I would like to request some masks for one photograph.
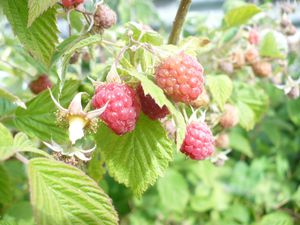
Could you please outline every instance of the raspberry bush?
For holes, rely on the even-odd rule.
[[[292,22],[297,7],[296,3],[282,2],[273,5],[269,3],[262,5],[231,1],[224,2],[224,18],[216,25],[212,26],[210,18],[188,13],[192,0],[181,0],[171,28],[159,17],[158,12],[151,1],[45,0],[0,0],[0,26],[3,31],[0,38],[0,224],[56,225],[65,224],[99,225],[108,224],[179,224],[245,224],[249,225],[280,224],[290,225],[299,224],[300,196],[299,176],[300,76],[299,32]]]

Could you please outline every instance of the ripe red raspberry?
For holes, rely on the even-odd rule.
[[[115,12],[108,6],[104,4],[100,4],[99,6],[98,4],[96,11],[94,15],[94,22],[95,26],[101,30],[102,29],[107,29],[111,27],[116,24],[117,18],[117,16]]]
[[[30,90],[35,94],[38,94],[43,91],[47,89],[48,88],[52,88],[52,84],[47,75],[40,75],[36,80],[32,81],[29,85]]]
[[[166,106],[161,107],[155,103],[154,99],[148,94],[146,96],[145,94],[141,85],[142,84],[139,84],[136,90],[137,94],[139,97],[141,105],[142,110],[150,119],[155,120],[160,119],[165,117],[169,112]]]
[[[257,30],[255,29],[251,29],[249,32],[248,40],[250,44],[257,45],[259,42],[259,35]]]
[[[176,56],[172,56],[166,59],[156,68],[155,75],[156,82],[164,91],[167,95],[171,97],[174,101],[179,102],[189,103],[196,99],[202,93],[204,84],[203,68],[199,62],[194,57],[187,55],[182,52]]]
[[[238,109],[234,106],[230,104],[226,104],[224,107],[224,112],[220,119],[220,123],[223,128],[229,128],[233,127],[237,125],[239,121],[239,114]]]
[[[187,126],[187,128],[184,141],[181,147],[181,152],[182,152],[191,158],[197,160],[202,160],[212,155],[214,151],[214,138],[212,133],[209,127],[203,122],[193,122]]]
[[[69,8],[75,6],[76,6],[84,2],[84,0],[62,0],[62,3],[65,8]]]
[[[100,117],[116,134],[121,135],[131,131],[135,128],[136,123],[140,113],[140,104],[138,99],[133,89],[126,84],[112,83],[104,84],[97,87],[95,94],[92,99],[93,107],[97,109],[102,107],[108,102],[106,110],[102,113]]]

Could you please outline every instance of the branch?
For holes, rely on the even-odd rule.
[[[179,39],[180,34],[187,14],[190,6],[192,2],[192,0],[181,0],[181,2],[177,11],[177,12],[173,25],[171,33],[169,37],[169,39],[168,43],[176,45]]]

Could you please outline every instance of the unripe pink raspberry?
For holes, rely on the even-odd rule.
[[[229,147],[229,140],[230,142],[228,134],[224,133],[222,133],[218,135],[215,140],[215,146],[219,148],[223,148],[224,149]]]
[[[203,72],[203,68],[196,58],[185,54],[182,51],[182,53],[168,58],[161,62],[161,64],[156,68],[155,75],[155,79],[157,84],[163,89],[166,94],[171,97],[174,101],[179,102],[190,103],[194,100],[196,100],[203,90],[204,82]]]
[[[35,94],[38,94],[43,91],[47,89],[47,88],[51,88],[52,87],[52,83],[49,79],[47,75],[40,75],[36,80],[32,81],[29,85],[30,90]]]
[[[255,29],[251,29],[249,32],[248,40],[250,44],[257,45],[259,42],[259,34],[257,30]]]
[[[108,104],[104,112],[100,115],[100,119],[104,121],[110,129],[111,128],[117,135],[122,135],[131,131],[134,130],[137,121],[140,113],[140,103],[133,89],[126,84],[113,83],[103,84],[98,86],[92,100],[93,107],[97,109],[103,107],[107,102]]]
[[[187,127],[185,138],[181,147],[181,152],[182,152],[191,158],[195,160],[201,160],[205,159],[213,154],[214,150],[214,138],[212,133],[210,129],[205,122],[191,122]]]
[[[154,100],[149,94],[145,95],[144,91],[141,85],[142,84],[139,84],[136,90],[137,94],[139,97],[141,105],[142,110],[150,119],[155,120],[164,118],[169,112],[166,106],[163,106],[162,108],[158,105],[156,104]]]
[[[224,61],[219,62],[218,66],[221,71],[229,75],[233,74],[234,70],[234,67],[232,63],[228,61],[222,60]]]
[[[197,99],[192,102],[191,101],[191,105],[195,108],[207,107],[209,105],[210,99],[210,98],[205,88],[204,88],[202,93],[201,94]]]
[[[239,114],[238,109],[234,106],[230,104],[225,104],[224,108],[224,112],[220,119],[220,123],[223,128],[229,128],[233,127],[237,125],[239,121]]]

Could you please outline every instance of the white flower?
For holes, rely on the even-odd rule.
[[[96,146],[93,147],[93,148],[86,150],[81,149],[77,147],[72,147],[74,146],[69,147],[65,146],[64,148],[58,144],[56,142],[52,141],[51,144],[46,142],[43,142],[44,144],[52,150],[56,152],[60,153],[63,155],[71,157],[74,156],[78,158],[83,161],[87,161],[91,159],[92,158],[88,158],[85,154],[90,153],[96,149]]]
[[[299,86],[300,82],[300,77],[298,80],[294,80],[290,77],[288,77],[286,84],[282,85],[276,85],[277,88],[284,90],[284,93],[287,94],[294,88]]]
[[[84,137],[84,133],[85,129],[95,131],[97,124],[97,118],[106,110],[107,102],[102,108],[87,112],[89,105],[89,103],[84,110],[82,109],[81,96],[86,93],[81,92],[75,95],[68,108],[66,109],[60,105],[58,101],[54,97],[50,89],[49,88],[50,95],[53,101],[59,110],[58,117],[58,122],[67,122],[68,126],[69,134],[69,138],[72,144],[75,144],[76,141]]]

